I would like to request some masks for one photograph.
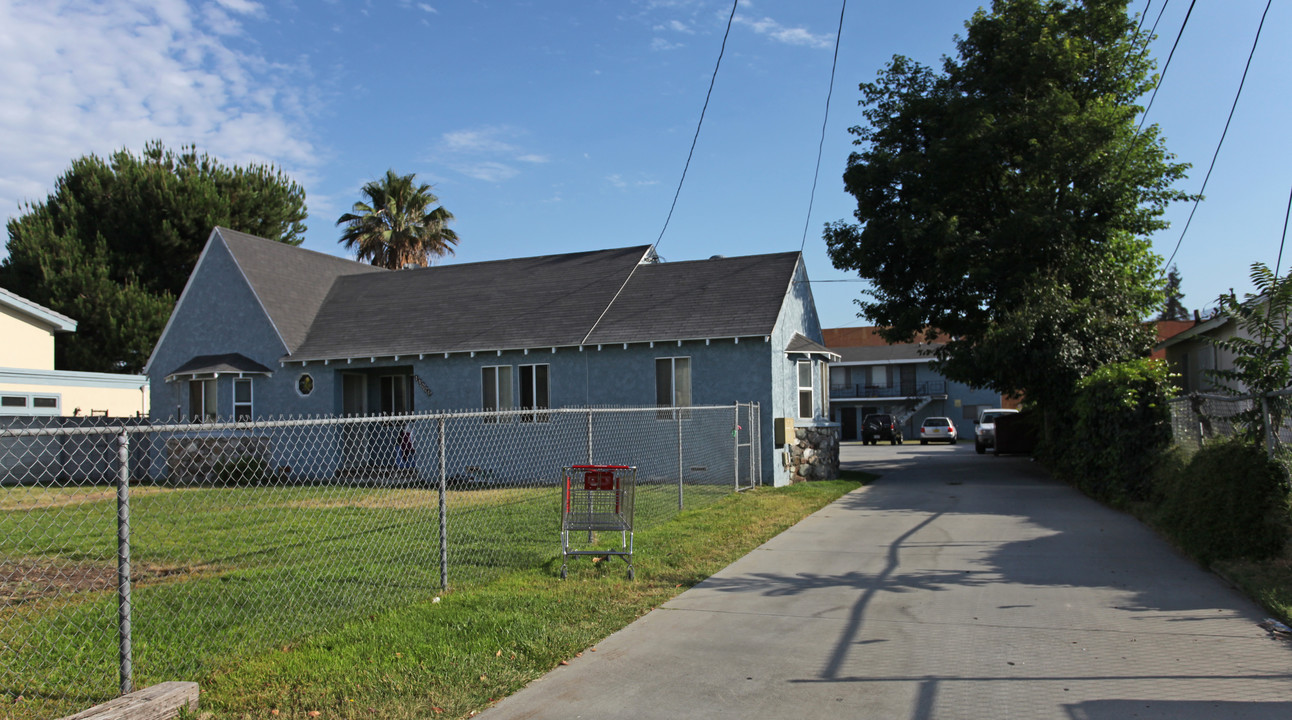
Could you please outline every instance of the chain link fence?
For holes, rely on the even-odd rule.
[[[1232,436],[1253,427],[1256,433],[1266,435],[1266,447],[1272,457],[1286,458],[1289,453],[1285,452],[1292,443],[1292,389],[1261,396],[1237,396],[1194,393],[1169,400],[1173,434],[1177,444],[1196,450],[1207,440]]]
[[[231,424],[162,424],[94,418],[2,418],[0,436],[0,694],[8,697],[3,717],[21,696],[70,713],[155,681],[197,679],[238,658],[280,646],[384,608],[428,600],[446,589],[480,585],[518,568],[560,569],[560,470],[572,464],[623,464],[637,466],[636,529],[657,525],[679,512],[761,484],[759,405],[737,404],[719,407],[554,409],[352,418],[306,418]]]

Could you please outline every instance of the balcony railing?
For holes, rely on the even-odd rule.
[[[831,385],[830,390],[830,398],[835,399],[860,398],[890,398],[946,395],[946,381],[924,381],[922,382],[904,382],[891,386],[879,386],[859,384],[843,386]]]

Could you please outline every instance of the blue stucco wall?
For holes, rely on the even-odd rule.
[[[183,419],[187,417],[189,401],[187,380],[166,383],[165,377],[195,356],[239,353],[269,368],[276,368],[285,347],[223,241],[216,234],[205,251],[151,359],[147,372],[150,383],[150,415],[154,420]],[[225,377],[218,386],[218,414],[231,417],[233,407],[232,380]],[[272,386],[254,382],[255,401],[258,406],[275,403]],[[257,391],[263,390],[270,394],[262,398]]]
[[[800,258],[793,281],[787,290],[771,342],[774,351],[771,356],[771,386],[772,402],[765,406],[762,427],[764,455],[763,474],[764,482],[780,486],[790,483],[790,474],[782,458],[785,449],[774,447],[773,418],[796,418],[798,414],[798,361],[810,359],[813,365],[814,403],[818,414],[824,406],[824,392],[828,387],[828,376],[821,371],[826,366],[822,356],[790,355],[784,352],[796,332],[819,344],[824,344],[823,337],[805,266]]]

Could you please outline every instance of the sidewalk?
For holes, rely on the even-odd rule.
[[[1265,617],[1257,607],[1185,559],[1132,518],[1106,509],[1047,476],[1025,458],[981,456],[961,446],[844,446],[844,465],[884,474],[879,482],[843,497],[707,580],[485,712],[484,720],[596,718],[760,718],[991,719],[1256,718],[1292,717],[1292,643],[1275,640],[1255,625]]]

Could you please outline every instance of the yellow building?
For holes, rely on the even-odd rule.
[[[141,375],[54,370],[54,343],[56,334],[75,332],[77,325],[76,321],[0,287],[0,416],[90,416],[131,417],[148,415],[148,377]]]

